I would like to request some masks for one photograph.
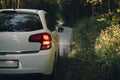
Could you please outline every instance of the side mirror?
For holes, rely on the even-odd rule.
[[[58,27],[58,32],[63,32],[64,30],[64,28],[60,27]]]
[[[57,24],[56,29],[58,32],[63,32],[64,31],[64,27],[60,25],[58,25]]]

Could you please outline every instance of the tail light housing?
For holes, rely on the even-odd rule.
[[[44,50],[52,48],[51,47],[51,35],[48,33],[38,33],[40,34],[35,34],[30,36],[29,41],[30,42],[37,42],[41,43],[41,47],[40,50]]]

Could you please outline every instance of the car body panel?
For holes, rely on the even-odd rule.
[[[28,33],[27,33],[23,32],[25,33],[21,32],[23,33],[17,32],[5,32],[7,33],[4,32],[2,33],[0,33],[0,52],[9,52],[24,51],[33,51],[40,50],[40,43],[32,43],[28,42],[29,38],[31,34],[30,32]]]
[[[19,68],[6,68],[8,69],[4,68],[0,68],[0,74],[17,74],[32,73],[40,73],[47,74],[51,74],[52,69],[53,65],[53,60],[51,59],[55,59],[51,56],[53,56],[52,52],[51,54],[47,52],[50,52],[50,50],[46,50],[48,51],[41,51],[37,53],[22,54],[16,54],[2,55],[0,56],[0,60],[18,60],[19,62]]]

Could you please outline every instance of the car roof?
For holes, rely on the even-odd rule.
[[[0,9],[0,12],[9,11],[7,12],[12,11],[20,12],[31,13],[36,13],[34,14],[43,13],[47,13],[43,10],[31,9]]]

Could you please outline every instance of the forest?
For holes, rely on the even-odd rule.
[[[67,57],[67,63],[65,63],[67,71],[65,75],[67,79],[64,80],[120,80],[120,0],[0,0],[0,7],[1,9],[12,8],[16,9],[17,8],[38,9],[42,9],[46,11],[51,15],[54,20],[56,24],[62,24],[69,27],[73,28],[73,39],[71,43],[72,50],[71,51]]]
[[[0,0],[0,8],[4,9],[5,8],[24,8],[41,9],[45,10],[50,14],[52,15],[55,20],[60,20],[64,22],[65,23],[72,24],[80,19],[85,17],[88,16],[94,16],[110,12],[114,12],[118,9],[119,12],[120,5],[120,1],[118,0]]]

